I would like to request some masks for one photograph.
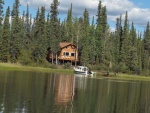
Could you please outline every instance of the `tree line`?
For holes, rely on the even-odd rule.
[[[68,11],[67,17],[62,22],[58,17],[59,14],[58,9],[59,4],[60,4],[58,0],[53,0],[50,6],[50,11],[47,15],[44,6],[37,9],[36,17],[31,16],[33,15],[29,13],[29,8],[28,4],[25,12],[24,10],[21,17],[19,9],[20,5],[19,0],[16,0],[11,11],[9,5],[4,14],[4,1],[0,0],[0,62],[7,62],[16,63],[18,62],[25,65],[35,64],[39,64],[43,65],[46,61],[47,53],[47,49],[50,48],[54,56],[60,49],[59,42],[71,42],[77,45],[79,53],[80,60],[80,64],[88,65],[98,69],[106,70],[110,69],[114,71],[119,72],[139,74],[150,75],[150,26],[148,21],[147,25],[143,34],[137,31],[132,21],[131,25],[128,19],[128,12],[125,13],[124,21],[122,21],[122,15],[116,19],[116,27],[115,32],[111,32],[109,26],[107,22],[107,10],[106,6],[103,6],[101,0],[99,2],[97,9],[97,15],[91,19],[93,20],[90,24],[89,13],[87,9],[83,10],[83,15],[79,17],[73,16],[72,11],[72,3]],[[9,20],[11,16],[11,22]]]

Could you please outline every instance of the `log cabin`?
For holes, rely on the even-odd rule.
[[[60,49],[60,50],[57,54],[57,59],[60,63],[69,62],[73,63],[74,61],[74,63],[79,61],[78,57],[78,53],[77,46],[76,45],[69,42],[61,42],[59,43]],[[52,55],[50,51],[49,54],[49,59],[52,60]],[[56,58],[56,56],[54,56],[54,61]]]

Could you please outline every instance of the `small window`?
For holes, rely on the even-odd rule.
[[[69,54],[70,53],[66,52],[66,56],[69,56]]]
[[[75,56],[75,53],[71,53],[71,56]]]

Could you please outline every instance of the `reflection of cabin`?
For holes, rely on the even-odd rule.
[[[78,61],[78,55],[77,46],[69,42],[60,42],[59,45],[61,50],[57,53],[57,58],[59,62],[63,62],[66,61],[64,62],[68,61],[73,62]],[[52,59],[52,55],[50,52],[49,57],[51,61]],[[55,57],[54,55],[54,59],[57,59]]]
[[[55,80],[55,103],[59,105],[63,105],[61,104],[65,105],[69,104],[73,99],[75,97],[73,97],[75,94],[74,90],[75,86],[75,78],[72,76],[68,76],[60,75],[56,77]]]

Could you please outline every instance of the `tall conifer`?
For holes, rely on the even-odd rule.
[[[2,28],[3,30],[2,26],[3,16],[3,9],[4,1],[2,0],[0,0],[0,40],[1,42],[2,34]],[[0,43],[0,45],[1,45],[1,44]],[[0,48],[1,48],[1,47],[0,46]]]
[[[96,60],[98,64],[101,63],[105,63],[103,62],[102,53],[102,48],[103,50],[102,46],[103,48],[102,43],[103,45],[102,38],[102,32],[103,30],[101,22],[102,24],[102,5],[101,1],[99,1],[98,8],[97,16],[96,23],[96,28],[95,33],[96,41],[95,45],[96,43],[96,59],[98,60]]]
[[[127,48],[130,46],[127,46],[128,42],[129,34],[129,29],[128,18],[128,14],[126,11],[124,23],[123,32],[121,39],[121,43],[120,41],[121,45],[120,57],[120,61],[123,68],[124,66],[124,70],[126,70],[126,62],[127,64],[126,59],[127,61],[126,55],[129,53],[127,53],[129,49]]]
[[[56,60],[56,65],[57,63],[57,53],[60,49],[59,46],[60,36],[60,32],[59,28],[61,27],[59,27],[60,23],[59,25],[58,14],[58,7],[59,3],[58,0],[53,0],[53,3],[51,5],[51,12],[50,10],[51,16],[50,15],[51,25],[51,38],[52,36],[51,40],[51,44],[50,45],[52,53],[53,51],[53,56],[54,56]],[[53,64],[53,59],[52,62]]]
[[[19,48],[20,50],[19,46],[20,42],[19,43],[20,39],[20,28],[19,24],[20,26],[19,20],[20,22],[19,17],[19,8],[20,4],[19,0],[15,0],[15,4],[13,5],[12,16],[12,23],[11,32],[10,47],[10,58],[12,63],[18,62],[17,61],[19,54]]]
[[[143,65],[143,69],[148,71],[147,74],[150,75],[150,25],[148,21],[145,32],[144,33],[143,46],[143,63],[142,61]]]
[[[138,33],[138,39],[137,44],[137,48],[138,62],[138,73],[136,74],[141,74],[142,70],[142,34],[140,33]]]
[[[0,60],[3,62],[8,62],[9,58],[9,47],[10,33],[10,26],[9,21],[10,13],[10,9],[8,6],[5,17],[3,30],[2,35],[1,47],[0,52]]]
[[[128,46],[127,44],[129,51],[128,49],[129,53],[130,54],[126,54],[128,55],[127,58],[127,62],[126,60],[127,64],[127,65],[130,71],[135,71],[133,72],[137,71],[138,62],[137,49],[137,38],[136,33],[133,22],[132,24],[129,37],[128,42]]]
[[[67,40],[68,42],[72,42],[72,44],[74,40],[73,39],[73,24],[72,11],[72,3],[71,6],[69,10],[68,11],[67,20],[66,21],[67,35]]]
[[[82,64],[86,64],[85,65],[89,64],[89,37],[90,39],[89,34],[89,14],[87,10],[88,9],[85,9],[84,14],[84,19],[83,23],[84,21],[83,26],[82,41],[83,46],[81,54],[81,58]]]

